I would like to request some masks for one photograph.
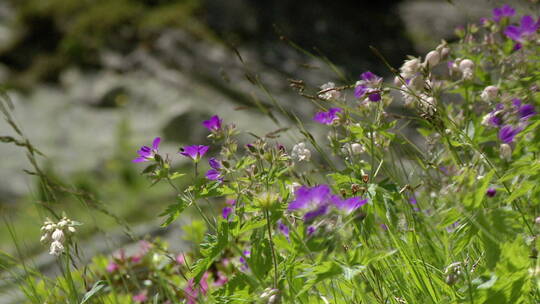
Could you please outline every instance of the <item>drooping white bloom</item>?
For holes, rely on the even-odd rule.
[[[336,87],[334,83],[333,82],[329,82],[324,84],[320,87],[322,92],[324,93],[318,94],[319,98],[326,100],[336,99],[340,99],[341,95],[341,93],[339,90],[335,89]]]
[[[404,79],[409,79],[413,77],[419,72],[421,67],[421,63],[419,58],[413,58],[404,62],[400,69],[401,75]]]
[[[303,161],[309,161],[311,156],[311,154],[310,150],[306,147],[305,143],[302,142],[297,144],[293,147],[291,155],[293,159],[300,162]]]
[[[498,93],[498,87],[490,85],[485,88],[481,94],[481,97],[483,101],[490,102],[494,100],[497,97]]]
[[[62,243],[58,241],[53,241],[51,244],[49,254],[57,256],[59,256],[64,250],[65,249]]]
[[[52,237],[53,241],[63,242],[64,238],[64,232],[60,229],[56,229],[52,234],[51,239]]]

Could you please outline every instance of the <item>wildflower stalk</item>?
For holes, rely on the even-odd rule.
[[[264,211],[267,223],[267,226],[270,244],[274,267],[274,288],[277,289],[278,287],[278,266],[274,245],[273,240],[270,223],[270,219],[269,212],[267,208],[265,208]]]

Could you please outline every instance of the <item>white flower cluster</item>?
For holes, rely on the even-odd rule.
[[[300,162],[303,161],[309,161],[311,156],[311,153],[309,149],[307,149],[305,143],[302,142],[295,145],[292,150],[291,155],[293,159]]]
[[[322,93],[319,94],[318,97],[325,100],[335,100],[340,99],[342,95],[340,91],[338,90],[333,82],[329,82],[324,84],[320,86]]]
[[[76,232],[75,226],[81,225],[79,223],[71,220],[65,217],[63,217],[59,222],[55,223],[48,219],[46,220],[41,228],[42,235],[40,240],[42,243],[46,243],[50,242],[50,247],[49,254],[53,255],[58,256],[64,251],[64,244],[66,237]]]
[[[472,80],[474,76],[474,68],[475,66],[473,61],[469,59],[464,59],[458,58],[448,66],[451,74],[456,73],[461,73],[463,81],[464,80]]]

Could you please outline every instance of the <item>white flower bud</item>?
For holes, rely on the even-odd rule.
[[[540,217],[537,217],[535,220],[535,224],[540,225]]]
[[[62,230],[58,229],[56,229],[52,234],[52,238],[54,241],[63,242],[64,238],[64,234]]]
[[[424,63],[424,66],[434,67],[435,66],[440,62],[440,55],[438,51],[430,51],[426,56]]]
[[[364,152],[365,152],[365,148],[361,144],[357,143],[353,143],[352,145],[351,143],[351,150],[353,154],[360,154]]]
[[[471,69],[471,71],[474,67],[474,62],[472,60],[468,59],[463,59],[459,64],[459,69],[463,72],[468,69]]]
[[[65,219],[63,219],[57,224],[60,228],[64,228],[68,223],[69,222]]]
[[[310,150],[306,148],[305,143],[302,142],[295,145],[292,150],[291,157],[295,160],[300,162],[303,161],[309,161],[311,156],[311,154]]]
[[[72,226],[70,226],[69,225],[68,230],[70,233],[75,233],[76,232],[76,228]]]
[[[48,233],[46,233],[42,235],[40,239],[41,244],[42,243],[47,243],[45,242],[49,241],[50,237],[50,234]]]
[[[481,94],[481,96],[482,100],[486,102],[490,102],[494,100],[497,96],[498,92],[498,87],[490,85],[485,88]]]
[[[510,161],[512,156],[512,150],[511,146],[505,143],[504,143],[500,145],[500,154],[502,158],[508,161]]]

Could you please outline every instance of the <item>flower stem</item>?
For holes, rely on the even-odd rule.
[[[271,246],[271,251],[273,260],[274,268],[274,288],[277,289],[278,287],[278,269],[277,260],[275,252],[274,246],[271,229],[269,211],[266,209],[264,209],[267,222],[267,226],[270,244]]]

